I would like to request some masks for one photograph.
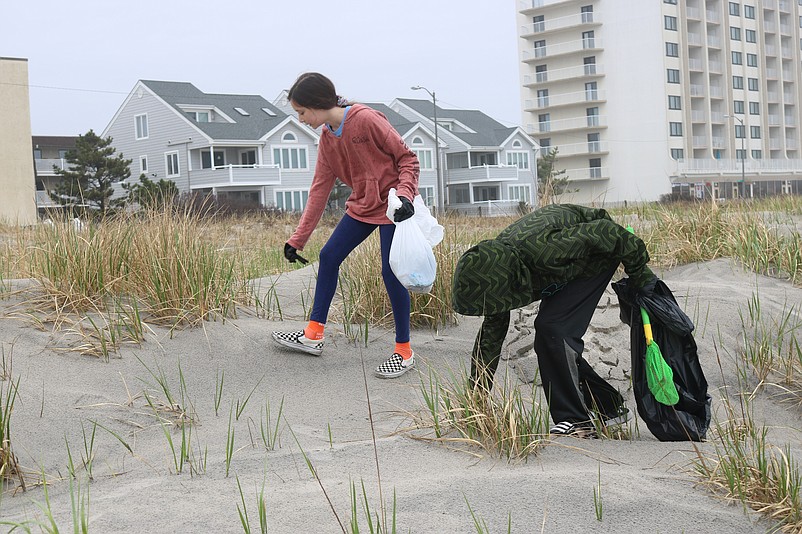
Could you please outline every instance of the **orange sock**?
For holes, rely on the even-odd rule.
[[[410,345],[410,342],[402,343],[396,342],[394,352],[400,354],[404,360],[406,360],[412,357],[413,352]]]
[[[307,339],[314,340],[319,340],[324,338],[324,328],[325,324],[315,321],[310,321],[307,326],[304,330],[304,335]]]

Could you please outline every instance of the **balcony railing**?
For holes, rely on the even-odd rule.
[[[595,38],[593,39],[585,39],[537,47],[523,50],[522,57],[523,61],[527,61],[538,60],[545,57],[552,57],[557,55],[584,52],[590,49],[603,49],[601,38]]]
[[[565,175],[570,182],[597,180],[605,180],[609,179],[610,175],[608,167],[592,167],[588,168],[566,169]]]
[[[452,169],[448,169],[448,180],[450,184],[493,181],[513,181],[518,180],[518,167],[513,165],[485,165],[473,167]]]
[[[518,9],[521,11],[536,8],[544,7],[548,6],[563,3],[567,0],[519,0],[518,5]]]
[[[540,97],[533,99],[527,99],[524,103],[525,109],[542,109],[548,107],[552,107],[576,104],[585,104],[590,100],[606,100],[606,94],[604,90],[596,90],[580,91],[576,92],[551,95],[547,97]]]
[[[67,169],[67,163],[65,159],[34,159],[36,174],[38,176],[56,176],[54,170],[54,166],[62,170]]]
[[[228,165],[211,169],[192,170],[189,174],[190,188],[195,189],[218,187],[245,186],[258,186],[277,185],[281,184],[281,170],[278,165],[245,166],[235,165]]]
[[[678,172],[685,174],[737,173],[742,173],[742,159],[710,159],[694,159],[678,160],[677,165]],[[762,173],[796,171],[802,171],[802,159],[746,159],[743,163],[744,173]]]
[[[527,125],[527,133],[531,134],[544,133],[550,131],[563,131],[576,129],[597,128],[607,128],[607,115],[584,115],[586,116],[575,117]]]
[[[595,141],[590,143],[586,142],[567,144],[559,144],[559,156],[564,157],[562,156],[605,153],[609,151],[609,143],[606,141]]]
[[[36,204],[37,208],[42,209],[56,207],[61,205],[57,202],[53,201],[47,191],[42,191],[36,190]]]
[[[576,66],[524,75],[523,78],[524,85],[530,85],[534,83],[544,83],[588,76],[597,76],[604,75],[604,70],[603,65],[597,64],[585,65]]]

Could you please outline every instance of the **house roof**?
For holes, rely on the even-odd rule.
[[[397,130],[402,137],[417,126],[419,123],[415,121],[411,121],[395,111],[387,105],[382,103],[362,103],[365,105],[384,114],[388,120],[389,123]]]
[[[259,95],[208,94],[201,91],[191,83],[147,80],[140,81],[169,105],[175,109],[196,127],[212,139],[225,140],[256,140],[261,138],[287,118],[287,114]],[[198,122],[188,115],[182,106],[215,107],[236,122]],[[270,109],[275,116],[267,114],[262,108]],[[240,108],[249,114],[243,115],[234,108]]]
[[[475,133],[455,131],[450,131],[451,134],[468,144],[475,147],[483,147],[500,146],[516,131],[517,127],[507,127],[480,111],[476,110],[469,110],[447,109],[437,106],[437,113],[438,123],[449,119],[457,121],[472,129]],[[406,99],[401,98],[397,100],[419,114],[433,121],[433,106],[431,100]]]

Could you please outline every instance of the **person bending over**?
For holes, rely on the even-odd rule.
[[[596,373],[582,356],[584,345],[583,339],[596,307],[619,265],[623,265],[635,288],[646,292],[657,280],[648,266],[649,256],[643,241],[612,220],[605,210],[566,204],[546,206],[522,217],[502,231],[496,238],[482,241],[465,252],[457,263],[453,280],[452,305],[454,310],[462,315],[485,316],[471,355],[471,379],[473,386],[481,391],[490,391],[509,323],[511,310],[541,301],[534,325],[536,331],[534,345],[544,390],[553,422],[551,434],[575,434],[581,437],[594,436],[594,417],[606,424],[620,424],[629,419],[622,395]]]

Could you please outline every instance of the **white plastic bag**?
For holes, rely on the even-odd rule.
[[[413,293],[427,293],[431,291],[436,275],[436,262],[432,249],[443,238],[443,229],[437,222],[423,202],[419,194],[413,203],[415,210],[415,215],[401,222],[395,223],[396,227],[389,255],[389,261],[391,269],[403,286]],[[387,216],[391,221],[395,212],[401,205],[394,188],[389,191]],[[421,225],[427,229],[425,233]]]

